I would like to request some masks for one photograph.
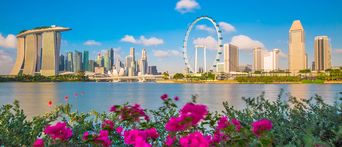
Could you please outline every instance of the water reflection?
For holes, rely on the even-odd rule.
[[[51,99],[54,105],[65,103],[64,96],[69,96],[69,102],[75,106],[77,104],[78,110],[86,112],[91,110],[104,111],[108,111],[109,107],[114,104],[122,104],[127,102],[140,104],[145,108],[154,109],[161,105],[160,95],[166,93],[172,96],[180,96],[180,101],[176,104],[182,105],[191,100],[191,96],[195,94],[198,96],[197,102],[207,104],[210,110],[216,110],[220,111],[224,109],[222,102],[226,101],[237,109],[241,109],[245,107],[241,97],[254,97],[259,96],[264,90],[266,99],[272,100],[276,100],[281,88],[287,93],[282,99],[286,100],[288,95],[291,95],[300,98],[308,98],[317,94],[323,97],[325,102],[332,104],[337,96],[337,93],[342,91],[342,84],[326,84],[322,85],[300,84],[239,84],[167,84],[145,83],[0,83],[0,104],[12,103],[15,99],[19,100],[22,107],[28,116],[32,116],[45,113],[51,109],[48,105],[48,101]],[[78,97],[74,96],[74,93],[78,93]]]

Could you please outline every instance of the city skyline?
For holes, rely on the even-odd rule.
[[[79,5],[84,8],[93,7],[92,11],[85,10],[82,14],[72,11],[72,6],[77,4],[72,2],[70,6],[66,6],[65,11],[58,13],[54,12],[41,14],[35,10],[31,10],[25,14],[19,13],[25,10],[17,12],[5,13],[0,19],[5,20],[0,22],[1,43],[0,44],[0,66],[4,68],[0,69],[0,74],[8,73],[16,58],[16,50],[14,46],[13,36],[24,29],[29,29],[37,26],[50,25],[54,24],[73,28],[74,30],[63,35],[61,47],[61,53],[65,53],[69,51],[77,50],[81,52],[88,50],[90,59],[94,59],[99,51],[106,49],[113,48],[122,56],[121,62],[131,47],[140,49],[145,48],[148,50],[149,62],[156,63],[160,71],[183,72],[184,63],[182,59],[181,50],[182,42],[188,24],[192,22],[196,17],[203,15],[208,15],[214,18],[218,21],[225,32],[223,43],[244,43],[239,46],[240,59],[239,64],[253,64],[252,55],[252,49],[249,43],[256,44],[261,46],[269,51],[274,48],[279,48],[281,51],[280,68],[287,68],[288,40],[288,31],[291,27],[292,21],[299,19],[305,29],[306,52],[308,53],[308,67],[314,59],[314,37],[323,35],[328,36],[331,41],[332,63],[333,66],[341,66],[342,62],[342,34],[342,23],[338,8],[342,3],[338,1],[331,1],[320,4],[322,12],[315,13],[316,6],[307,1],[297,3],[297,7],[281,1],[277,6],[275,2],[253,3],[255,7],[260,7],[260,13],[250,10],[249,6],[244,5],[240,2],[231,2],[230,5],[234,5],[241,6],[238,11],[233,7],[227,11],[219,10],[222,6],[213,4],[216,2],[207,2],[202,0],[192,1],[197,3],[197,7],[177,6],[178,1],[162,2],[150,0],[142,2],[136,1],[134,6],[124,2],[109,2],[97,3],[93,6],[91,2],[84,2]],[[204,23],[196,26],[196,30],[200,35],[194,36],[193,40],[200,38],[199,40],[210,42],[214,38],[211,34],[213,27]],[[5,1],[0,3],[4,8],[5,12],[9,12],[9,8],[16,6],[14,1]],[[124,8],[128,6],[132,7],[132,13],[128,13],[123,16],[118,13],[123,8],[117,8],[119,6]],[[161,7],[149,11],[147,4],[157,4]],[[280,10],[276,15],[272,15],[266,12]],[[44,4],[37,2],[36,5],[41,6],[44,11]],[[82,23],[90,19],[94,21],[90,23]],[[33,21],[26,20],[34,17],[38,19]],[[218,1],[218,3],[229,4],[224,1]],[[25,5],[32,5],[25,2],[21,2]],[[137,13],[145,17],[135,16]],[[141,53],[137,53],[137,57],[141,57]],[[292,12],[284,11],[291,8]],[[144,7],[138,7],[141,2]],[[321,21],[315,21],[318,16]],[[166,63],[173,62],[173,66]],[[301,9],[308,10],[302,13]],[[194,40],[188,43],[193,45]],[[111,9],[111,6],[119,9]],[[156,16],[155,12],[161,13]],[[103,4],[114,4],[107,6]],[[234,12],[245,12],[240,14]],[[209,64],[211,59],[207,59]],[[164,15],[171,16],[166,18]],[[272,8],[272,5],[277,7]]]

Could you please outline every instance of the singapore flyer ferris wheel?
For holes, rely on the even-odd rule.
[[[190,73],[196,73],[198,70],[193,68],[193,65],[190,64],[188,54],[188,42],[190,34],[194,26],[200,21],[204,20],[208,20],[214,27],[216,31],[217,41],[217,48],[216,57],[214,61],[213,62],[212,67],[215,69],[220,61],[220,59],[222,55],[223,46],[222,43],[223,38],[222,35],[222,31],[219,26],[214,19],[208,16],[201,16],[194,20],[189,26],[187,30],[183,44],[183,53],[184,59],[183,57],[186,66],[188,69]],[[195,62],[197,62],[196,60]],[[197,53],[197,50],[196,51]],[[197,69],[197,66],[196,67]]]

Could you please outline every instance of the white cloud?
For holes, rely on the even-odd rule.
[[[224,32],[235,32],[236,30],[234,26],[226,22],[220,22],[219,25]]]
[[[207,26],[208,25],[197,25],[196,28],[197,30],[201,30],[206,31],[210,33],[216,32],[214,31],[216,30],[212,28]]]
[[[243,35],[237,35],[232,38],[230,43],[239,47],[239,49],[245,50],[252,49],[256,47],[258,47],[265,48],[264,44],[262,42],[255,40],[254,40],[251,38],[247,36]]]
[[[342,54],[342,49],[334,49],[334,52],[338,54]]]
[[[204,45],[208,48],[206,49],[216,50],[218,47],[218,43],[216,39],[215,40],[212,36],[208,36],[205,38],[196,38],[193,42],[194,45]]]
[[[166,57],[177,56],[181,56],[182,54],[180,51],[176,50],[153,50],[153,54],[154,56],[159,58]]]
[[[122,42],[126,42],[135,44],[138,42],[136,40],[133,36],[129,35],[125,35],[121,40]]]
[[[175,9],[179,12],[183,14],[185,13],[192,12],[196,9],[199,9],[200,7],[199,3],[197,2],[195,1],[197,0],[179,0],[176,4],[176,5]]]
[[[140,38],[139,39],[135,39],[134,36],[129,35],[125,35],[121,40],[121,42],[126,42],[134,44],[141,44],[147,46],[155,46],[160,45],[164,43],[164,40],[159,38],[153,37],[147,38],[144,36],[140,36]]]
[[[86,40],[88,41],[84,42],[84,45],[89,46],[100,46],[101,44],[101,43],[94,40]]]
[[[9,74],[10,70],[11,70],[14,63],[14,61],[12,57],[7,53],[3,50],[0,50],[0,75],[3,74]]]
[[[0,35],[0,47],[9,48],[16,48],[17,43],[17,39],[16,39],[15,35],[11,34],[7,35],[7,37],[2,36],[1,32]]]

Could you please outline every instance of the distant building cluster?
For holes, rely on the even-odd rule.
[[[303,26],[299,20],[295,20],[292,25],[289,31],[289,38],[288,45],[289,43],[288,56],[288,71],[293,74],[297,74],[302,70],[309,69],[308,64],[308,58],[306,50],[305,38],[305,34]],[[311,68],[312,71],[323,71],[332,68],[331,60],[331,47],[330,42],[328,36],[316,36],[314,40],[314,61]],[[279,57],[280,49],[274,49],[270,52],[268,52],[259,47],[255,47],[253,51],[253,71],[263,71],[267,72],[279,70]]]
[[[118,56],[114,56],[117,55],[112,47],[111,49],[105,50],[104,54],[98,53],[95,60],[89,60],[89,51],[83,51],[83,53],[78,51],[71,52],[67,52],[66,55],[60,55],[59,59],[59,71],[63,73],[69,73],[71,72],[76,73],[82,71],[90,72],[99,75],[122,76],[132,76],[151,75],[155,75],[159,74],[156,66],[148,66],[147,53],[146,49],[142,49],[141,58],[142,59],[136,60],[135,52],[135,48],[130,48],[130,52],[128,56],[125,57],[125,61],[123,63]]]

